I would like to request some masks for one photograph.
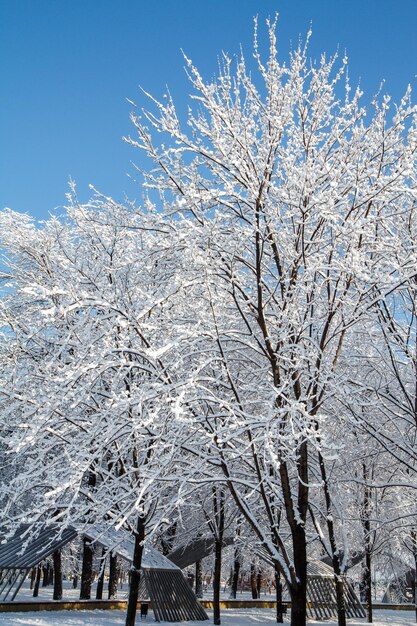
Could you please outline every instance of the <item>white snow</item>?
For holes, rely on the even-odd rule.
[[[97,611],[72,611],[0,614],[0,626],[124,626],[125,620],[125,612],[119,611]],[[269,609],[228,609],[222,611],[221,618],[223,626],[244,626],[267,625],[276,623],[274,611]],[[403,626],[415,623],[415,615],[412,611],[374,610],[374,626]],[[139,613],[136,624],[156,624],[151,612],[146,619],[141,621]],[[321,622],[310,621],[311,626],[336,626],[336,622],[332,621]],[[212,624],[212,614],[209,610],[210,622],[187,622],[188,626],[199,626]],[[366,625],[366,620],[348,620],[348,626],[362,626]],[[168,622],[160,622],[159,625],[164,626]],[[285,623],[288,624],[288,616]]]

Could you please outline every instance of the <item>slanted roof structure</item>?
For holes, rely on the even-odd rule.
[[[115,530],[104,525],[92,527],[85,531],[78,531],[72,527],[61,530],[57,524],[44,525],[38,528],[31,528],[27,525],[20,526],[13,537],[0,543],[0,602],[9,598],[13,602],[29,571],[38,564],[81,534],[94,543],[104,546],[128,562],[132,562],[134,543],[131,537],[123,530]],[[207,621],[208,617],[182,573],[177,566],[151,546],[145,545],[142,563],[142,572],[139,596],[142,601],[151,600],[156,621],[165,621],[172,622],[192,620]]]
[[[199,603],[193,591],[183,575],[181,569],[151,546],[145,545],[142,559],[139,598],[142,602],[150,600],[156,621],[174,622],[195,620],[200,621],[208,620],[208,616]],[[123,531],[117,531],[101,526],[96,526],[89,529],[85,534],[91,541],[107,548],[130,563],[133,559],[134,543],[131,537]]]
[[[309,561],[307,565],[307,612],[310,617],[317,620],[330,619],[337,616],[337,608],[335,582],[333,569],[321,561]],[[365,610],[356,595],[351,583],[344,577],[344,596],[347,618],[361,618],[366,617]]]
[[[83,536],[87,537],[92,543],[103,546],[130,563],[133,559],[134,541],[126,531],[118,530],[101,525],[95,525],[82,532]],[[142,559],[142,569],[147,569],[178,570],[179,568],[169,559],[163,555],[155,548],[151,545],[145,544]]]
[[[212,554],[214,549],[214,537],[199,537],[177,548],[168,554],[168,558],[180,568],[182,569]],[[225,537],[223,540],[223,547],[224,547],[234,544],[234,537]]]
[[[322,620],[337,617],[337,607],[335,582],[333,569],[322,561],[316,560],[310,560],[307,564],[307,615],[313,619]],[[351,584],[347,578],[343,576],[344,588],[344,596],[346,612],[346,616],[360,618],[366,617],[366,613]],[[271,565],[272,563],[270,556],[262,549],[258,548],[257,553],[260,558]]]
[[[59,528],[55,523],[38,529],[23,525],[18,528],[14,536],[8,541],[0,541],[0,601],[4,601],[8,598],[13,601],[22,585],[29,571],[35,566],[71,541],[78,535],[74,528],[67,528],[60,532]]]

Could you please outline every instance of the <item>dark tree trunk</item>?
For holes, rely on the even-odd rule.
[[[58,550],[53,553],[53,561],[54,583],[53,600],[61,600],[63,593],[62,570],[62,565],[61,552],[62,551]]]
[[[372,599],[372,584],[371,563],[372,555],[371,532],[370,514],[371,510],[371,490],[367,482],[369,477],[368,474],[368,468],[364,462],[363,467],[363,476],[365,484],[363,505],[362,512],[362,521],[364,533],[365,560],[362,578],[364,586],[365,592],[367,612],[367,621],[371,624],[373,620]]]
[[[220,591],[221,587],[222,547],[222,540],[216,539],[215,544],[215,559],[214,563],[213,586],[213,625],[221,625],[220,610]]]
[[[195,566],[195,589],[196,597],[200,599],[203,598],[203,579],[202,564],[202,560],[197,560]]]
[[[102,547],[102,552],[100,564],[100,571],[97,584],[96,595],[96,599],[97,599],[101,600],[103,595],[104,580],[105,570],[105,564],[107,552],[106,548]]]
[[[296,586],[293,585],[290,592],[291,600],[291,626],[306,626],[307,615],[306,608],[305,595],[306,595],[302,585]]]
[[[257,599],[258,595],[257,584],[257,580],[256,567],[254,562],[252,562],[250,568],[250,579],[251,589],[252,599]]]
[[[51,563],[49,568],[48,575],[48,586],[54,584],[54,568],[52,564]]]
[[[239,581],[241,565],[241,556],[239,548],[236,548],[234,554],[233,574],[232,577],[230,597],[236,600],[237,592]]]
[[[213,581],[213,625],[218,626],[221,624],[220,607],[221,572],[222,564],[222,551],[225,522],[225,495],[223,487],[218,488],[214,486],[212,492],[213,500],[213,515],[215,528],[214,532],[215,538],[215,542],[214,546],[215,550],[214,572]]]
[[[36,577],[36,568],[32,568],[31,572],[30,581],[30,590],[32,590],[34,586],[34,584]]]
[[[258,570],[256,581],[257,595],[258,599],[259,598],[261,597],[262,585],[263,581],[262,578],[262,574],[261,570]]]
[[[93,573],[92,567],[93,565],[93,559],[94,551],[89,539],[85,537],[83,539],[83,557],[81,577],[80,599],[91,599],[91,589]]]
[[[145,518],[139,515],[138,517],[135,538],[134,550],[132,566],[130,572],[130,580],[127,612],[125,626],[135,626],[135,622],[139,592],[140,574],[143,550],[143,542],[145,538]]]
[[[295,571],[298,581],[290,587],[291,601],[291,626],[305,626],[307,617],[306,606],[307,599],[306,595],[307,583],[307,562],[306,539],[304,527],[298,524],[292,531],[293,538],[294,562]]]
[[[49,562],[47,562],[42,568],[42,587],[47,587],[49,582]]]
[[[275,564],[275,576],[276,598],[276,623],[283,623],[284,620],[283,617],[284,614],[282,600],[282,589],[281,576],[280,571],[277,564]]]
[[[363,569],[362,575],[362,579],[364,588],[365,596],[365,600],[367,615],[367,621],[372,624],[373,620],[372,594],[372,586],[371,563],[371,554],[367,552],[365,555],[365,565]]]
[[[76,589],[78,584],[78,575],[76,574],[74,574],[72,582],[72,585],[73,589]]]
[[[346,626],[346,609],[344,591],[344,582],[343,578],[340,574],[340,567],[339,570],[339,574],[335,574],[336,599],[337,608],[338,616],[338,626]]]
[[[109,599],[114,599],[117,597],[118,581],[118,563],[116,554],[110,554],[109,567],[109,573],[108,596]]]
[[[40,581],[41,579],[42,569],[40,565],[38,565],[36,569],[36,575],[33,593],[33,597],[38,597],[39,593]]]

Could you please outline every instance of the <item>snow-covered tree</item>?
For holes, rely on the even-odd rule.
[[[65,220],[51,219],[39,228],[28,218],[9,211],[2,213],[1,220],[6,282],[2,304],[2,321],[6,343],[1,365],[5,459],[18,470],[1,486],[4,499],[3,520],[12,532],[18,522],[52,521],[62,525],[74,524],[81,528],[103,522],[116,528],[128,528],[135,537],[135,555],[131,577],[132,600],[129,604],[128,623],[134,623],[138,580],[145,530],[151,530],[175,502],[173,459],[179,449],[172,419],[176,385],[160,358],[168,358],[178,339],[171,317],[176,296],[183,288],[184,274],[176,276],[181,263],[169,258],[174,235],[171,230],[155,232],[151,216],[138,215],[135,211],[98,196],[88,205],[80,206],[73,197]]]
[[[377,467],[390,455],[401,469],[401,486],[415,489],[416,384],[415,277],[417,256],[415,231],[417,120],[409,90],[396,108],[386,96],[377,97],[366,110],[360,90],[350,91],[346,59],[322,57],[317,63],[308,60],[307,45],[300,43],[284,64],[277,57],[275,23],[268,23],[269,55],[264,62],[255,32],[254,64],[223,54],[217,79],[205,81],[189,58],[185,60],[193,91],[187,122],[182,124],[170,95],[161,103],[150,96],[152,109],[131,117],[139,135],[127,141],[146,152],[151,162],[143,182],[148,194],[142,209],[121,205],[97,194],[89,204],[79,205],[73,188],[66,216],[36,226],[30,218],[8,211],[1,212],[1,249],[5,251],[1,305],[0,392],[3,448],[10,478],[0,489],[6,526],[47,520],[86,527],[98,521],[130,529],[136,538],[127,625],[133,624],[143,541],[172,507],[187,508],[200,487],[213,495],[214,532],[220,546],[227,489],[241,523],[256,539],[255,552],[273,564],[277,582],[283,576],[292,597],[292,626],[305,626],[306,615],[307,545],[323,546],[334,567],[340,626],[344,625],[343,578],[348,552],[348,534],[363,526],[365,543],[370,536],[366,489],[379,489],[368,466],[360,465],[360,455],[372,439]],[[356,500],[362,502],[355,529],[345,527]],[[396,488],[387,472],[383,485],[394,498]],[[350,474],[343,474],[343,459],[350,458]]]
[[[411,106],[409,91],[391,115],[389,98],[375,99],[368,111],[362,106],[360,89],[351,92],[344,58],[338,68],[335,57],[310,63],[303,43],[291,52],[288,65],[277,60],[275,24],[269,24],[270,55],[264,64],[255,38],[255,68],[248,67],[243,55],[235,60],[224,54],[217,79],[206,82],[191,61],[186,58],[187,71],[194,90],[186,127],[182,125],[170,96],[162,103],[151,97],[155,109],[131,116],[139,134],[129,142],[146,152],[155,165],[145,176],[145,185],[162,196],[166,212],[176,212],[182,219],[201,271],[201,284],[189,296],[191,306],[198,301],[200,335],[187,365],[195,372],[195,383],[183,392],[184,411],[194,404],[196,443],[203,433],[238,507],[285,578],[292,596],[292,624],[305,624],[308,506],[319,486],[312,483],[309,469],[311,457],[319,458],[323,484],[327,485],[326,460],[335,454],[328,435],[334,415],[325,407],[350,374],[341,360],[346,345],[354,345],[356,328],[377,310],[381,302],[415,273],[415,249],[406,255],[397,244],[397,217],[410,215],[414,201],[412,182],[417,141],[416,110]],[[277,515],[282,505],[291,543],[284,542]],[[333,561],[337,578],[341,565],[334,545]],[[331,523],[331,493],[326,518]]]

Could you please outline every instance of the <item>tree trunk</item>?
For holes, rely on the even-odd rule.
[[[363,505],[362,512],[362,521],[364,533],[365,560],[365,564],[362,577],[365,589],[367,613],[367,621],[371,624],[373,620],[372,607],[372,585],[371,562],[372,555],[371,534],[370,511],[371,513],[371,490],[367,483],[368,479],[368,468],[364,462],[363,465],[363,476],[365,484]]]
[[[291,626],[306,626],[307,617],[306,606],[306,596],[305,591],[302,585],[295,586],[293,585],[290,591],[291,601]]]
[[[282,589],[281,576],[280,571],[277,564],[275,564],[275,576],[276,598],[276,623],[283,623],[283,619],[284,611],[283,613],[282,594]]]
[[[42,568],[42,587],[47,587],[49,582],[49,562],[47,562]]]
[[[372,624],[373,620],[372,594],[372,586],[371,563],[371,554],[368,552],[366,552],[365,557],[365,565],[363,569],[362,575],[362,579],[365,593],[365,599],[367,615],[367,621]]]
[[[93,573],[92,568],[94,551],[91,545],[90,540],[85,537],[83,539],[83,557],[81,578],[80,599],[91,599],[91,589]]]
[[[61,600],[63,594],[62,571],[62,567],[61,550],[58,550],[53,553],[53,563],[54,583],[53,600]]]
[[[234,558],[233,571],[230,596],[231,598],[236,599],[241,567],[241,556],[239,548],[236,548],[234,554]]]
[[[30,581],[30,590],[32,590],[34,586],[34,581],[35,583],[37,569],[36,568],[32,568],[31,572]]]
[[[257,584],[256,567],[254,562],[252,562],[250,568],[250,577],[251,589],[252,599],[257,599],[258,595]]]
[[[39,593],[40,581],[41,579],[42,569],[40,565],[38,565],[36,569],[36,575],[33,593],[33,597],[38,597]]]
[[[262,573],[260,569],[258,569],[256,581],[257,595],[258,599],[259,598],[261,597],[262,585],[263,582],[262,577]]]
[[[117,597],[118,581],[118,566],[117,555],[110,554],[109,569],[108,597],[110,599],[114,599]]]
[[[340,574],[335,574],[336,601],[337,606],[338,620],[338,626],[346,626],[346,610],[344,594],[344,581]]]
[[[214,572],[213,579],[213,625],[218,626],[221,624],[220,607],[221,574],[222,562],[222,551],[225,523],[225,494],[223,486],[219,488],[213,486],[212,494],[213,512],[214,528],[213,528],[215,540],[214,546],[215,550]]]
[[[143,550],[143,542],[145,538],[145,520],[143,516],[138,515],[137,526],[135,537],[133,560],[130,572],[130,581],[126,619],[125,626],[135,626],[135,622],[139,592],[140,574]]]
[[[105,564],[107,552],[106,548],[102,547],[102,552],[100,566],[100,571],[97,584],[96,595],[96,599],[102,600],[104,582],[105,568]]]
[[[202,565],[202,561],[201,559],[197,561],[196,560],[195,569],[195,589],[196,597],[200,599],[203,598],[203,580]]]
[[[213,624],[217,626],[221,624],[220,609],[220,600],[221,578],[221,574],[222,546],[222,540],[216,539],[215,544],[215,559],[214,564],[213,587]]]
[[[292,531],[292,539],[294,555],[294,563],[295,573],[298,580],[297,584],[292,584],[290,588],[291,600],[291,626],[305,626],[307,617],[306,605],[307,599],[306,595],[307,583],[307,559],[305,527],[298,524]]]
[[[78,574],[74,574],[73,576],[72,585],[73,589],[76,589],[78,584]]]

